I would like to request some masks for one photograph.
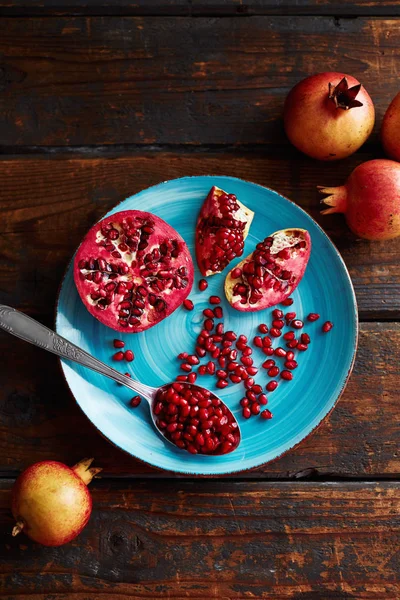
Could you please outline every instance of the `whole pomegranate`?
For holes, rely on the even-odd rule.
[[[276,232],[257,244],[256,250],[228,273],[225,282],[225,291],[227,299],[233,308],[243,312],[256,311],[270,307],[282,302],[291,295],[302,279],[308,262],[311,250],[311,239],[309,233],[302,229],[287,229]]]
[[[92,501],[87,486],[95,475],[100,472],[101,468],[90,468],[93,459],[84,459],[71,468],[62,463],[55,461],[46,461],[37,463],[27,468],[18,478],[12,490],[12,513],[17,522],[12,533],[13,537],[23,531],[33,540],[47,546],[58,546],[69,542],[79,534],[88,522],[92,509]]]
[[[88,311],[105,325],[120,332],[133,333],[145,330],[153,326],[168,316],[179,307],[189,294],[193,284],[194,272],[193,263],[187,245],[179,234],[167,223],[153,214],[135,210],[116,213],[104,219],[91,228],[77,251],[74,262],[74,279],[79,294]]]
[[[326,72],[311,76],[301,81],[291,90],[286,99],[284,109],[284,125],[287,136],[294,146],[309,156],[321,160],[337,160],[353,154],[367,139],[371,133],[374,125],[375,113],[373,102],[364,87],[352,76],[334,72]]]
[[[213,275],[220,272],[235,258],[243,254],[244,246],[244,241],[248,234],[254,213],[240,202],[235,195],[226,192],[214,186],[210,191],[203,205],[198,218],[196,229],[196,255],[199,268],[203,276]]]
[[[394,238],[400,235],[400,164],[391,160],[381,159],[376,159],[364,163],[355,168],[343,186],[335,187],[319,187],[320,192],[330,195],[322,201],[331,208],[323,210],[321,214],[344,213],[349,227],[356,235],[362,238],[379,241]]]
[[[394,97],[384,116],[381,129],[381,137],[383,146],[386,154],[391,158],[400,162],[400,93]]]

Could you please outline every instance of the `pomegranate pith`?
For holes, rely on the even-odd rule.
[[[145,330],[153,326],[171,314],[187,298],[193,283],[193,264],[188,248],[179,234],[163,220],[150,213],[139,211],[123,211],[110,216],[97,223],[87,234],[77,252],[74,262],[74,279],[79,294],[88,311],[105,325],[121,332],[133,333]]]

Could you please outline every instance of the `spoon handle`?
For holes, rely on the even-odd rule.
[[[138,393],[151,403],[157,389],[135,381],[102,362],[61,336],[25,314],[13,308],[0,304],[0,327],[11,334],[63,358],[73,361],[108,377]]]

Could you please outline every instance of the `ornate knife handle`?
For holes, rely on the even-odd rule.
[[[134,390],[150,401],[153,397],[156,389],[135,381],[95,358],[88,353],[32,318],[21,312],[8,306],[0,305],[0,328],[23,340],[55,354],[61,357],[78,363],[112,379]]]

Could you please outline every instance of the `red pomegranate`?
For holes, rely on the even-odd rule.
[[[337,160],[353,154],[367,139],[371,133],[374,125],[375,113],[373,102],[365,89],[354,77],[334,72],[325,72],[308,77],[297,84],[290,92],[286,99],[284,110],[284,123],[286,134],[294,146],[309,156],[321,160]]]
[[[391,158],[397,161],[400,161],[400,93],[394,97],[384,116],[381,129],[381,137],[383,146],[386,154]]]
[[[362,238],[378,241],[391,239],[400,235],[400,163],[385,159],[375,159],[364,163],[355,168],[343,186],[333,187],[319,187],[321,193],[330,195],[322,201],[331,208],[323,210],[321,214],[344,213],[349,227],[356,235]]]
[[[311,239],[309,233],[302,229],[285,229],[274,233],[256,246],[256,250],[229,272],[225,281],[225,291],[227,299],[233,308],[243,312],[256,311],[270,307],[280,303],[292,294],[302,279],[308,262],[311,250]]]
[[[242,255],[244,247],[244,241],[248,234],[254,213],[241,203],[234,194],[229,194],[214,186],[210,191],[203,205],[198,218],[196,229],[196,255],[199,268],[203,276],[213,275],[222,271],[233,259]]]
[[[58,546],[69,542],[79,534],[88,522],[92,509],[92,500],[87,487],[92,479],[102,469],[98,468],[90,468],[93,459],[84,459],[71,468],[62,463],[55,461],[46,461],[37,463],[27,468],[18,478],[12,490],[12,511],[16,524],[12,532],[14,536],[23,531],[33,540],[47,546]]]
[[[189,294],[193,283],[194,271],[191,257],[185,242],[173,228],[160,218],[150,213],[134,210],[115,213],[96,224],[87,234],[77,252],[74,263],[74,278],[79,295],[89,312],[101,322],[111,328],[121,332],[136,333],[150,328],[171,314]]]

